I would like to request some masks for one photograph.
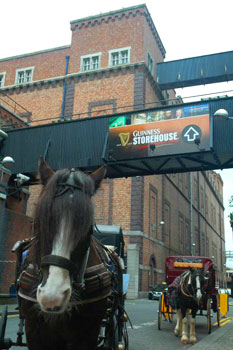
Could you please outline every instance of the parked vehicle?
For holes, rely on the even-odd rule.
[[[162,295],[162,294],[166,287],[166,284],[157,284],[159,285],[155,285],[154,288],[149,291],[148,295],[148,299],[151,300],[159,300],[161,295]]]

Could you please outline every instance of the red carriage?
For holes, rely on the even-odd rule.
[[[201,307],[200,306],[198,315],[206,316],[207,320],[208,333],[211,333],[211,309],[217,316],[217,321],[218,327],[220,324],[220,311],[219,292],[217,287],[216,289],[216,281],[215,270],[213,261],[209,258],[205,257],[193,256],[168,256],[165,261],[165,265],[166,281],[167,287],[172,286],[177,277],[182,275],[183,273],[191,268],[196,269],[202,269],[207,277],[209,282],[206,285],[205,293]],[[158,313],[158,329],[161,329],[162,316],[172,322],[175,311],[169,300],[169,288],[166,288],[161,297],[159,302]]]

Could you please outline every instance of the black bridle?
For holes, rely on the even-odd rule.
[[[61,191],[55,194],[55,197],[61,196],[62,195],[68,191],[70,191],[73,193],[76,189],[88,195],[93,195],[93,193],[91,193],[81,184],[79,184],[75,183],[74,175],[75,171],[74,167],[70,170],[70,174],[66,182],[61,182],[56,185],[59,187],[64,187]]]
[[[41,268],[47,268],[52,265],[68,270],[73,280],[75,279],[75,284],[77,288],[83,288],[85,283],[84,276],[89,256],[90,250],[90,245],[85,248],[84,254],[82,258],[81,264],[76,264],[71,260],[61,256],[49,254],[41,258]],[[76,184],[74,177],[75,170],[73,167],[70,171],[70,174],[66,182],[61,182],[57,184],[58,187],[62,186],[64,188],[54,196],[56,197],[60,196],[70,190],[72,194],[76,190],[82,191],[82,192],[90,196],[90,192],[86,191],[82,184]],[[91,229],[91,233],[94,231]]]
[[[181,293],[185,296],[189,298],[192,298],[196,300],[196,294],[198,290],[200,290],[202,295],[204,294],[203,287],[201,284],[202,274],[195,274],[193,277],[190,270],[189,273],[188,271],[189,275],[184,275],[181,281],[180,287]],[[194,278],[199,277],[200,281],[200,287],[194,288],[194,287],[192,283],[192,278],[196,279]],[[185,284],[185,280],[186,280],[190,277],[191,279],[191,284],[189,285],[191,288],[191,290],[185,289],[189,286]]]
[[[75,263],[68,259],[61,256],[53,255],[47,255],[41,258],[41,267],[42,269],[46,267],[53,266],[55,266],[68,270],[73,281],[74,280],[75,280],[75,284],[77,288],[84,288],[85,283],[84,276],[89,256],[90,248],[91,247],[88,247],[84,254],[82,261],[82,262],[78,267]]]

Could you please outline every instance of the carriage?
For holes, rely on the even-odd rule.
[[[203,270],[208,279],[208,284],[204,295],[202,304],[198,311],[198,315],[205,316],[207,320],[207,325],[208,333],[211,333],[211,320],[212,314],[211,309],[217,316],[217,325],[220,326],[220,296],[218,288],[216,286],[216,281],[215,270],[213,261],[209,258],[205,257],[193,256],[168,256],[165,261],[165,265],[166,281],[167,287],[171,286],[178,276],[179,276],[187,270],[191,268]],[[175,311],[169,300],[169,290],[170,289],[166,288],[161,296],[159,301],[158,312],[158,329],[161,329],[162,322],[162,318],[163,318],[172,322]]]
[[[128,336],[126,324],[128,317],[124,309],[124,302],[127,289],[128,276],[124,274],[122,269],[113,261],[110,262],[110,267],[114,282],[113,291],[109,296],[107,302],[107,307],[106,312],[102,320],[98,340],[97,350],[128,350]],[[107,250],[116,252],[122,264],[124,257],[124,242],[122,230],[120,226],[100,225],[95,225],[93,235]],[[20,347],[25,347],[27,345],[24,339],[24,320],[20,313],[20,306],[19,309],[19,322],[18,326],[17,337],[15,341],[5,337],[8,314],[7,305],[3,309],[0,321],[0,350],[9,349],[13,346]],[[17,243],[14,248],[17,254],[16,276],[18,276],[20,268],[19,266],[23,257],[27,251],[27,247],[31,244],[31,239],[23,241]]]

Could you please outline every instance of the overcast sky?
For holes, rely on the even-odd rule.
[[[165,48],[167,61],[233,50],[232,41],[233,28],[232,11],[233,4],[232,0],[198,0],[194,1],[186,0],[149,0],[145,1],[131,0],[118,0],[117,2],[108,0],[89,1],[67,0],[11,0],[7,1],[1,0],[0,5],[1,16],[0,25],[0,58],[13,56],[70,44],[71,40],[70,21],[135,5],[146,3],[148,9]],[[232,169],[220,171],[224,184],[225,226],[226,250],[233,250],[233,239],[228,216],[230,212],[228,201],[233,192]],[[213,93],[233,96],[233,82],[227,83],[215,84],[182,89],[177,89],[177,94],[183,96],[185,103],[191,100],[184,97]],[[233,262],[228,261],[226,265],[233,266]]]

